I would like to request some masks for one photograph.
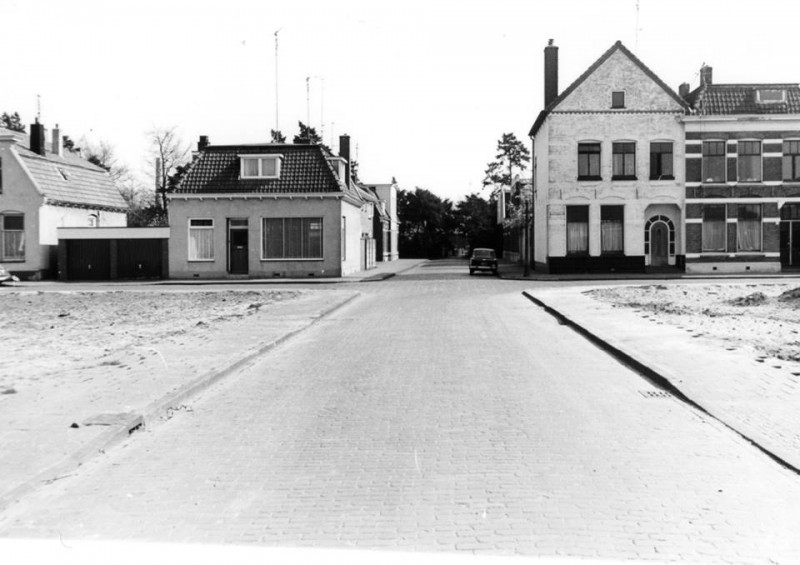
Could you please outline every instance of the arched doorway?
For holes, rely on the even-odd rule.
[[[670,265],[670,258],[675,256],[675,230],[673,222],[666,216],[658,215],[649,219],[645,227],[645,254],[649,256],[649,266],[658,267]]]

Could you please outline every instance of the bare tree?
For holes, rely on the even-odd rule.
[[[155,127],[147,133],[150,143],[149,153],[154,173],[154,182],[156,193],[156,205],[158,205],[160,195],[161,210],[166,211],[167,207],[166,194],[170,186],[169,178],[178,166],[186,163],[190,150],[189,146],[180,139],[176,131],[176,127]]]
[[[83,138],[80,140],[82,155],[89,161],[107,171],[115,185],[119,188],[130,180],[131,174],[130,170],[127,165],[120,160],[117,156],[115,147],[110,142],[103,140],[96,143]]]

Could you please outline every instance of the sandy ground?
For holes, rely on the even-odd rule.
[[[259,313],[267,313],[272,305],[299,297],[302,291],[245,291],[147,292],[125,291],[91,292],[19,292],[4,288],[0,294],[0,342],[2,346],[0,357],[0,394],[14,394],[43,380],[51,382],[79,370],[105,366],[110,369],[125,370],[131,364],[157,354],[157,350],[162,343],[188,338]]]
[[[796,284],[735,284],[623,286],[587,291],[587,295],[616,307],[633,309],[652,322],[670,324],[686,330],[694,337],[703,336],[706,340],[730,350],[738,349],[752,352],[759,362],[771,357],[800,365],[800,286]]]

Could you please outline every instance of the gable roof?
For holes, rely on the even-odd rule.
[[[697,114],[702,115],[764,114],[800,114],[800,86],[796,84],[703,84],[688,95],[687,99]],[[756,94],[759,89],[782,90],[786,91],[786,98],[784,102],[767,103],[758,103]]]
[[[529,133],[531,137],[535,136],[549,114],[566,98],[585,81],[604,63],[617,51],[622,52],[652,80],[659,86],[683,108],[688,111],[689,107],[687,102],[683,99],[665,83],[650,69],[618,40],[579,77],[569,86],[556,97],[545,109],[541,111],[534,123]]]
[[[338,180],[328,160],[330,156],[320,144],[273,144],[251,145],[209,145],[196,155],[178,186],[171,193],[178,194],[301,194],[340,192],[358,198],[358,190]],[[281,155],[280,178],[274,179],[255,178],[251,179],[240,179],[240,155],[274,155]]]
[[[51,143],[46,143],[44,157],[30,150],[30,140],[27,134],[0,127],[0,135],[13,135],[17,140],[14,150],[20,157],[44,196],[50,204],[110,209],[114,211],[126,211],[129,207],[106,171],[81,157],[77,153],[64,149],[61,157],[51,152]]]

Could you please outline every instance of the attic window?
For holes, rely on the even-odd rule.
[[[612,108],[625,108],[625,91],[612,91]]]
[[[57,167],[57,170],[63,179],[63,180],[68,181],[70,180],[66,172],[63,168],[59,167]]]
[[[786,91],[782,89],[758,89],[756,92],[757,98],[757,102],[761,104],[765,104],[786,103]]]
[[[275,179],[280,178],[281,163],[283,155],[240,155],[240,177],[244,179],[249,178],[256,178]]]

